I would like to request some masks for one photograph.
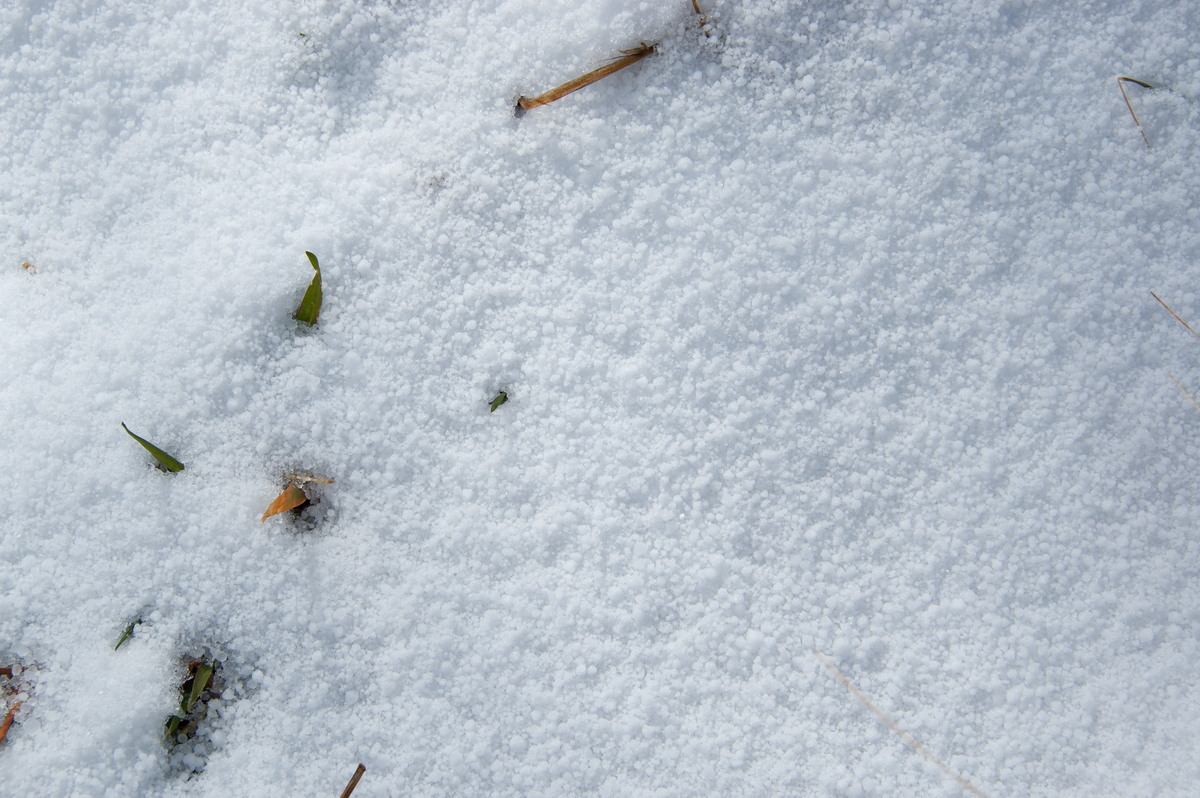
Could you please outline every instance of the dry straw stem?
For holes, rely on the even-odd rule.
[[[1171,378],[1179,389],[1189,400],[1196,409],[1200,412],[1200,403],[1192,396],[1175,376],[1169,372],[1167,372],[1169,377]]]
[[[987,798],[986,794],[969,782],[960,774],[941,761],[873,703],[827,658],[814,648],[812,652],[826,669],[863,704],[907,744],[954,779],[966,790],[979,798]]]
[[[517,101],[519,112],[546,105],[602,79],[635,63],[654,52],[657,42],[642,42],[638,47],[621,51],[622,55],[614,58],[604,65],[579,77],[532,98],[521,96]]]
[[[711,33],[708,28],[708,21],[699,5],[698,0],[692,0],[692,4],[695,12],[699,18],[699,24],[706,37],[710,37]]]
[[[1131,104],[1124,85],[1125,82],[1130,82],[1142,87],[1149,89],[1154,89],[1152,85],[1137,79],[1122,76],[1116,79],[1125,102],[1137,127],[1143,138],[1148,148],[1150,148],[1150,144],[1147,136]]]
[[[285,474],[285,479],[298,483],[334,484],[334,480],[306,473]]]
[[[1200,339],[1200,333],[1198,333],[1185,321],[1153,291],[1150,291],[1151,295],[1178,321],[1194,336]]]
[[[353,775],[344,790],[341,794],[340,798],[348,798],[356,787],[359,781],[365,772],[365,767],[363,764],[359,763]]]

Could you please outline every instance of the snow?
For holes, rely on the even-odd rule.
[[[21,664],[27,697],[0,751],[6,793],[44,795],[336,795],[362,761],[358,795],[963,795],[963,788],[894,735],[819,663],[820,651],[902,728],[987,795],[1189,795],[1200,778],[1198,413],[1169,377],[1200,394],[1200,344],[1149,295],[1152,290],[1195,327],[1200,320],[1200,78],[1194,2],[703,2],[712,36],[700,33],[690,0],[220,1],[7,0],[0,9],[0,461],[5,509],[0,522],[0,665]],[[211,707],[203,744],[167,750],[162,726],[177,704],[184,656],[217,656],[229,688]],[[661,41],[656,55],[518,120],[513,102],[572,78],[641,41]],[[336,479],[302,519],[258,517],[296,469]],[[312,274],[304,250],[320,257],[326,295],[319,326],[303,330],[290,317]],[[181,474],[160,474],[120,421],[187,464]],[[1151,145],[1143,143],[1114,80],[1121,75],[1155,85],[1127,89]],[[141,617],[131,640],[112,650],[128,622]]]

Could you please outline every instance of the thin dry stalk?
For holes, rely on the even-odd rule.
[[[12,724],[16,714],[22,705],[22,702],[18,701],[11,706],[0,725],[0,742],[3,742]]]
[[[1148,148],[1150,148],[1150,143],[1146,134],[1131,104],[1124,85],[1125,82],[1131,82],[1139,86],[1149,89],[1155,88],[1151,84],[1135,79],[1121,76],[1116,79],[1122,95],[1132,117]]]
[[[352,777],[339,798],[348,798],[356,787],[359,781],[365,772],[365,767],[363,764],[359,763]]]
[[[294,474],[286,474],[285,479],[299,483],[334,484],[334,480],[307,473],[296,473]]]
[[[979,798],[988,798],[984,793],[968,781],[960,774],[941,761],[886,714],[869,700],[833,663],[814,648],[813,653],[827,670],[864,705],[907,744],[954,779],[965,789]]]
[[[1167,372],[1169,377],[1171,378],[1179,389],[1189,400],[1196,409],[1200,412],[1200,403],[1192,396],[1175,376],[1169,372]]]
[[[698,0],[692,0],[692,4],[695,12],[699,19],[700,26],[706,37],[711,37],[711,33],[708,27],[708,22],[707,18],[704,14],[699,5]]]
[[[1151,291],[1151,294],[1164,308],[1191,333],[1198,338],[1200,338],[1200,333],[1198,333],[1158,296],[1155,292]]]
[[[657,42],[651,43],[642,42],[638,47],[621,51],[622,55],[611,60],[606,64],[579,77],[532,98],[522,96],[517,99],[518,110],[522,111],[546,105],[602,79],[635,63],[654,52]]]

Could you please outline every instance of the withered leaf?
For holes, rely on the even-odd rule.
[[[308,497],[300,487],[291,481],[284,490],[268,507],[259,521],[264,523],[267,518],[295,508],[307,501]]]

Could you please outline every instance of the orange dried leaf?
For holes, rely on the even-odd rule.
[[[21,708],[22,702],[18,701],[13,704],[0,724],[0,742],[3,741],[11,726],[15,717],[16,712]]]
[[[303,490],[294,483],[289,483],[282,493],[271,503],[264,513],[259,522],[263,522],[270,517],[295,508],[299,506],[308,500]]]

